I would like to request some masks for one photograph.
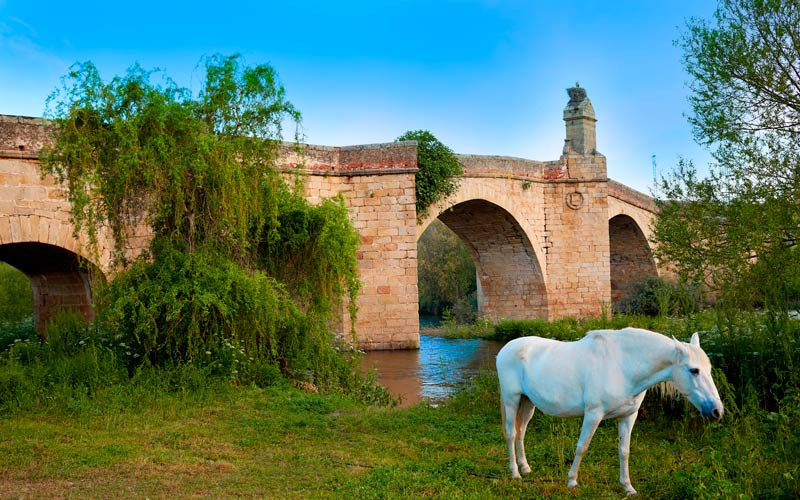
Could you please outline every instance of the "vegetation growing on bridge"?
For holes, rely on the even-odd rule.
[[[126,267],[98,292],[98,331],[124,347],[124,357],[130,371],[143,364],[191,363],[228,370],[223,374],[235,379],[244,371],[278,368],[288,376],[325,387],[340,388],[352,382],[355,359],[330,331],[346,303],[355,317],[355,299],[359,286],[355,253],[360,241],[340,198],[313,206],[287,185],[273,167],[284,121],[299,121],[300,115],[287,99],[274,69],[267,65],[246,66],[239,56],[213,56],[205,61],[206,79],[197,96],[165,76],[135,66],[106,83],[91,63],[76,64],[47,102],[55,128],[55,143],[43,160],[43,172],[55,175],[67,186],[76,228],[88,232],[95,251],[103,228],[111,228],[115,259]],[[148,251],[132,261],[125,253],[137,225],[145,225],[154,236]]]
[[[453,151],[439,140],[430,132],[426,130],[408,131],[399,137],[396,141],[417,141],[418,147],[418,171],[415,176],[416,207],[418,223],[422,221],[428,216],[428,207],[454,194],[458,188],[462,167]]]

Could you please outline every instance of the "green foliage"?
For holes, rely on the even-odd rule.
[[[356,297],[360,287],[357,271],[356,253],[360,245],[360,237],[350,221],[347,210],[341,197],[323,201],[318,205],[311,205],[303,197],[288,191],[283,191],[278,199],[276,224],[266,226],[273,234],[271,238],[265,237],[259,238],[259,264],[269,274],[284,284],[300,304],[304,304],[309,314],[322,315],[329,319],[343,312],[341,297],[347,297],[347,307],[352,318],[356,317]]]
[[[440,142],[432,133],[426,130],[408,131],[399,137],[396,141],[418,141],[418,171],[415,176],[416,208],[418,221],[422,221],[427,217],[428,209],[433,204],[454,194],[458,188],[462,167],[458,159],[449,147]]]
[[[609,318],[564,318],[551,321],[535,319],[527,320],[514,320],[504,319],[497,322],[494,327],[494,334],[490,337],[496,340],[507,341],[519,337],[533,335],[560,340],[569,341],[580,339],[590,330],[605,329],[621,329],[627,327],[634,327],[647,329],[687,340],[694,331],[711,328],[717,318],[710,313],[701,313],[683,317],[649,316],[638,314],[615,314]]]
[[[167,247],[156,249],[153,261],[138,260],[119,274],[98,296],[101,329],[114,333],[114,341],[131,370],[142,363],[159,366],[175,363],[195,363],[209,368],[211,374],[239,380],[245,368],[252,378],[272,378],[270,365],[280,369],[285,374],[330,390],[350,386],[350,372],[354,370],[352,357],[333,349],[347,350],[328,330],[323,317],[305,314],[299,310],[283,286],[273,278],[259,272],[249,272],[234,263],[218,257],[185,253]]]
[[[779,402],[800,389],[800,322],[790,319],[784,314],[767,313],[762,315],[749,315],[729,311],[719,315],[714,326],[700,331],[701,343],[711,359],[714,366],[722,371],[731,385],[736,391],[734,400],[739,407],[744,407],[748,402],[748,398],[754,398],[761,408],[774,411],[778,408]]]
[[[477,306],[476,301],[476,274],[474,262],[466,247],[457,235],[448,229],[442,222],[434,220],[424,233],[418,243],[418,259],[419,307],[421,313],[442,316],[447,310],[458,323],[466,323],[474,319]]]
[[[171,248],[157,250],[155,259],[150,262],[139,260],[117,275],[113,281],[97,295],[103,328],[120,336],[121,345],[128,350],[132,363],[137,364],[144,358],[154,365],[161,365],[171,361],[188,362],[204,360],[207,351],[220,351],[242,340],[248,349],[275,362],[278,348],[278,330],[282,319],[293,325],[302,316],[276,282],[263,275],[250,275],[235,264],[206,256],[182,253]]]
[[[18,323],[33,316],[33,294],[29,278],[24,274],[6,263],[0,262],[0,323]]]
[[[495,323],[487,318],[477,317],[473,323],[443,322],[441,326],[433,329],[424,334],[448,338],[492,338],[495,331]]]
[[[32,318],[27,321],[16,323],[4,323],[0,322],[0,352],[7,350],[11,345],[17,342],[34,340],[39,336],[34,327]]]
[[[543,337],[566,341],[573,341],[582,338],[588,328],[581,327],[576,321],[563,320],[551,323],[546,320],[515,320],[503,319],[496,324],[492,339],[503,341],[508,341],[518,337],[535,336]]]
[[[0,410],[7,411],[18,408],[29,409],[49,398],[57,398],[61,404],[68,404],[93,393],[101,388],[127,378],[125,371],[117,361],[116,354],[99,339],[94,328],[86,323],[79,314],[67,311],[48,322],[46,328],[48,340],[44,341],[35,336],[19,337],[0,353]]]
[[[654,277],[649,277],[642,281],[633,284],[616,308],[620,311],[630,314],[652,316],[667,316],[671,315],[684,316],[699,312],[703,303],[702,293],[696,286],[674,282]]]
[[[43,160],[43,169],[67,184],[77,230],[86,229],[95,244],[100,233],[110,227],[114,240],[113,255],[126,267],[98,292],[99,329],[131,373],[143,366],[165,367],[175,364],[198,364],[211,375],[245,383],[271,383],[278,373],[330,390],[367,392],[356,369],[357,355],[330,331],[347,306],[354,324],[359,285],[356,252],[360,242],[341,197],[312,206],[295,189],[291,189],[274,167],[284,120],[299,120],[300,115],[287,100],[273,68],[267,65],[244,66],[239,56],[214,56],[205,61],[206,81],[196,97],[164,76],[154,84],[154,73],[133,65],[125,75],[104,83],[92,63],[74,65],[48,103],[57,141]],[[131,238],[144,225],[154,235],[148,252],[131,259]]]
[[[691,19],[678,44],[684,49],[686,69],[691,78],[693,114],[690,118],[696,140],[713,149],[715,164],[708,179],[699,179],[692,164],[684,161],[673,174],[664,180],[660,193],[660,211],[654,229],[659,257],[674,264],[682,278],[707,285],[733,307],[757,303],[781,310],[800,297],[800,257],[797,249],[800,220],[800,79],[796,69],[800,64],[800,46],[796,36],[800,18],[800,4],[776,0],[721,0],[713,21]]]
[[[674,264],[680,280],[711,289],[725,304],[735,307],[757,304],[779,309],[785,309],[800,298],[800,258],[793,234],[800,219],[797,203],[788,198],[766,197],[758,199],[747,193],[734,193],[720,186],[721,178],[716,174],[707,179],[698,179],[694,167],[683,163],[662,186],[663,199],[657,200],[659,210],[653,229],[654,238],[658,243],[655,252],[657,258]]]
[[[135,65],[123,76],[104,83],[92,63],[75,64],[59,89],[48,98],[48,116],[53,120],[56,142],[43,159],[42,169],[67,184],[76,230],[86,229],[96,243],[97,232],[105,223],[113,230],[117,258],[124,258],[127,241],[138,222],[150,226],[155,234],[191,252],[197,249],[223,253],[244,262],[252,249],[250,236],[275,216],[275,201],[270,198],[279,181],[272,167],[283,118],[300,119],[296,110],[285,99],[285,92],[271,66],[242,67],[238,56],[215,56],[206,60],[206,81],[197,99],[165,76],[161,84],[150,82],[153,73]]]

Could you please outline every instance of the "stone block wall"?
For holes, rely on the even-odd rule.
[[[577,182],[553,183],[545,187],[546,209],[546,220],[544,229],[550,301],[550,318],[598,316],[606,305],[610,307],[608,222],[607,217],[607,190],[605,181]]]
[[[366,350],[419,348],[419,337],[415,192],[414,175],[416,171],[416,143],[391,143],[339,148],[307,146],[299,153],[295,151],[282,155],[281,167],[286,174],[300,173],[307,199],[313,203],[341,194],[351,215],[351,219],[361,238],[361,244],[357,254],[359,271],[362,287],[357,301],[358,311],[355,327],[358,346]],[[343,313],[343,331],[349,331],[351,323],[346,310]]]
[[[80,312],[88,321],[93,319],[91,291],[87,270],[79,263],[97,262],[86,251],[86,239],[74,237],[65,190],[51,177],[41,178],[35,153],[26,149],[26,144],[19,140],[22,149],[0,151],[0,260],[8,263],[25,273],[30,278],[33,289],[35,310],[34,325],[39,334],[44,334],[46,324],[51,317],[66,309]],[[110,261],[107,251],[104,257],[103,265]]]

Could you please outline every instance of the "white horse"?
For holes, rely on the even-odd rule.
[[[512,477],[519,478],[521,472],[527,474],[531,470],[524,451],[524,439],[527,426],[537,406],[546,414],[559,417],[584,417],[574,460],[568,475],[568,488],[576,487],[580,463],[600,422],[605,419],[616,418],[618,422],[620,470],[620,481],[627,494],[637,494],[630,481],[628,462],[631,432],[647,389],[662,381],[672,381],[677,389],[707,418],[721,419],[724,411],[718,392],[712,379],[710,360],[700,347],[698,333],[693,334],[689,344],[647,330],[628,328],[619,331],[609,330],[590,331],[583,339],[573,342],[564,342],[536,337],[523,337],[511,341],[501,349],[497,356],[496,363],[500,386],[504,432],[509,452]]]

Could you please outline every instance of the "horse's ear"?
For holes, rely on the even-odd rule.
[[[690,340],[690,344],[694,345],[699,347],[700,345],[698,332],[694,332],[696,333],[693,333]]]
[[[676,361],[680,362],[681,357],[686,354],[686,349],[683,344],[683,343],[679,341],[673,336],[672,336],[676,349]]]

